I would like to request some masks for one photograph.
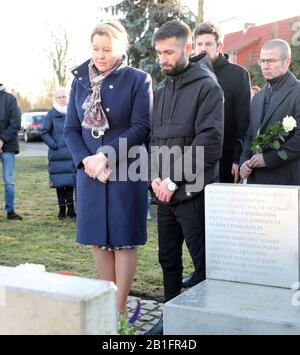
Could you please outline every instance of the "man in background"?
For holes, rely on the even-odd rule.
[[[5,205],[5,209],[7,213],[7,219],[12,220],[22,220],[22,217],[14,212],[15,200],[14,172],[15,166],[15,154],[19,153],[18,131],[20,130],[21,118],[20,111],[18,107],[16,98],[11,94],[7,93],[4,88],[3,84],[0,84],[0,159],[2,163],[2,168],[4,185]]]
[[[240,174],[243,179],[247,179],[247,183],[252,184],[300,185],[300,83],[293,74],[288,70],[291,63],[291,49],[288,43],[280,39],[274,39],[264,44],[261,50],[259,63],[261,67],[262,73],[267,82],[266,84],[253,98],[251,106],[251,123],[245,138],[243,153],[241,159],[241,167]],[[258,132],[263,134],[266,127],[275,122],[282,122],[286,116],[292,117],[297,125],[285,139],[285,143],[281,143],[280,149],[286,152],[287,158],[286,160],[279,157],[276,150],[272,148],[268,148],[260,154],[255,154],[251,152],[250,147]]]
[[[220,161],[219,178],[221,183],[238,183],[239,179],[239,162],[243,147],[243,141],[249,125],[250,115],[250,104],[251,98],[250,77],[248,71],[244,68],[238,65],[230,63],[227,54],[223,53],[223,44],[220,29],[214,24],[210,22],[205,22],[195,29],[194,35],[195,43],[195,54],[199,55],[203,53],[207,53],[212,63],[214,72],[223,91],[225,100],[224,107],[224,141],[221,160]],[[194,272],[183,280],[183,288],[191,287],[197,284],[197,280]]]
[[[221,161],[220,162],[220,182],[227,183],[237,183],[239,179],[239,164],[240,158],[243,148],[243,141],[249,125],[250,117],[251,88],[249,72],[246,69],[236,64],[230,63],[228,55],[223,52],[224,45],[222,41],[222,36],[219,28],[214,24],[210,22],[205,22],[195,29],[194,35],[195,43],[195,54],[207,53],[209,56],[219,83],[224,93],[225,102],[224,107],[225,112],[224,119],[224,141]]]

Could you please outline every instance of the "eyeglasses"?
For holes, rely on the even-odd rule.
[[[288,58],[284,58],[276,59],[272,58],[270,59],[259,59],[258,62],[259,65],[267,64],[271,64],[275,63],[279,61],[282,61]]]
[[[63,99],[67,98],[67,96],[57,96],[56,99]]]

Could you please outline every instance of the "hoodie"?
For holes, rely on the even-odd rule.
[[[223,93],[212,72],[210,62],[205,54],[196,59],[191,59],[189,66],[181,73],[175,76],[168,76],[164,86],[157,91],[154,102],[152,121],[152,128],[150,144],[151,173],[150,177],[151,181],[159,177],[163,179],[170,177],[179,187],[173,196],[172,203],[176,203],[191,198],[201,192],[206,184],[218,181],[218,161],[221,157],[223,140]],[[199,191],[188,193],[186,187],[192,179],[193,170],[197,165],[196,147],[204,147],[204,184]],[[192,153],[192,169],[185,169],[179,178],[177,166],[184,163],[187,153]],[[168,161],[168,156],[160,155],[158,150],[162,147],[177,148],[172,162]]]

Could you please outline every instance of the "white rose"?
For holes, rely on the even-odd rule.
[[[283,120],[283,125],[285,132],[288,132],[286,133],[293,131],[293,129],[297,127],[297,123],[295,119],[291,116],[286,116]]]

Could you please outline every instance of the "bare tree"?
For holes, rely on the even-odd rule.
[[[200,25],[204,20],[204,0],[198,0],[198,9],[197,13],[192,12],[195,19],[195,23],[196,27]]]
[[[200,25],[204,20],[204,0],[198,0],[198,11],[197,15],[195,19],[196,19],[196,26]]]
[[[37,96],[33,105],[33,109],[36,110],[48,110],[52,107],[53,103],[53,97],[55,90],[56,85],[55,83],[55,79],[53,78],[51,79],[47,79],[43,80],[44,88],[44,89],[41,95]]]
[[[12,89],[11,92],[16,98],[19,106],[22,113],[25,112],[31,111],[32,107],[32,105],[28,97],[21,95],[21,93],[14,89]]]
[[[53,69],[55,73],[59,86],[66,86],[68,79],[68,74],[71,64],[71,60],[69,52],[70,52],[70,42],[66,31],[63,31],[61,36],[56,35],[51,32],[51,36],[53,41],[53,50],[49,52],[49,57],[51,61]]]

